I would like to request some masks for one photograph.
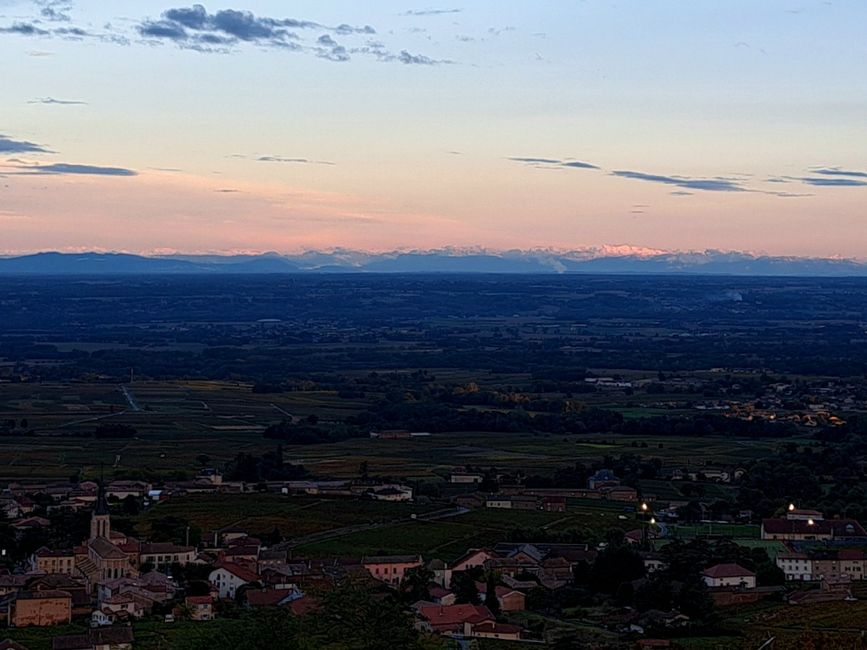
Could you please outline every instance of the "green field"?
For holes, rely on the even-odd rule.
[[[242,451],[258,455],[276,445],[261,435],[265,427],[287,417],[318,416],[320,421],[343,420],[369,406],[382,396],[369,392],[364,400],[339,398],[335,392],[310,390],[271,394],[252,394],[250,384],[222,381],[137,381],[128,388],[140,410],[132,410],[118,384],[80,382],[0,385],[0,419],[26,420],[38,437],[0,437],[0,480],[61,479],[80,472],[93,478],[101,465],[120,475],[144,471],[155,477],[172,472],[194,473],[199,466],[196,457],[205,453],[218,466]],[[695,467],[696,458],[714,458],[717,463],[741,464],[767,455],[778,443],[771,440],[742,440],[721,438],[649,437],[639,438],[606,434],[565,435],[550,434],[465,432],[435,434],[429,437],[400,440],[357,438],[337,443],[286,448],[286,460],[302,463],[318,476],[355,478],[360,461],[367,461],[372,475],[441,482],[453,469],[469,464],[547,474],[573,462],[597,462],[602,456],[634,453],[661,458],[666,467]],[[133,426],[139,432],[133,439],[95,440],[89,436],[100,422]],[[676,487],[659,483],[651,487],[662,498],[676,498]],[[726,496],[727,487],[704,484],[716,496]],[[596,394],[588,396],[589,403],[617,398]]]

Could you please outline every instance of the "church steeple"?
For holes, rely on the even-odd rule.
[[[110,510],[105,491],[105,484],[102,478],[99,483],[97,500],[91,517],[90,534],[91,541],[99,536],[109,540],[110,534]]]

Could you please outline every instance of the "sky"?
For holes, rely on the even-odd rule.
[[[168,1],[0,0],[0,255],[46,250],[211,253],[320,250],[551,249],[627,252],[734,250],[767,254],[867,259],[867,3],[862,0],[468,0],[457,2],[310,0],[191,5]]]

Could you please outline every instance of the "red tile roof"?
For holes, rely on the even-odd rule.
[[[712,578],[752,577],[757,574],[735,563],[724,563],[715,565],[702,572],[702,575]]]
[[[472,630],[475,632],[490,634],[520,634],[523,630],[522,626],[507,624],[497,623],[494,621],[485,621],[473,626]]]
[[[428,620],[435,629],[446,628],[457,628],[465,622],[478,623],[487,620],[495,620],[489,609],[484,606],[465,604],[458,605],[428,605],[420,607],[419,612],[424,618]]]
[[[793,534],[804,535],[815,535],[832,536],[840,538],[867,537],[867,533],[858,521],[850,519],[816,520],[812,525],[806,520],[792,520],[775,518],[761,520],[764,533],[774,535],[789,535]]]
[[[222,562],[214,570],[223,569],[226,571],[247,582],[259,581],[259,576],[255,572],[237,564],[230,562]]]

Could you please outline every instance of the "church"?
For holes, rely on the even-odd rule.
[[[139,541],[111,529],[110,510],[105,491],[104,483],[100,482],[98,495],[91,518],[89,539],[82,545],[75,548],[75,567],[86,579],[90,590],[99,582],[124,577],[138,577]]]

